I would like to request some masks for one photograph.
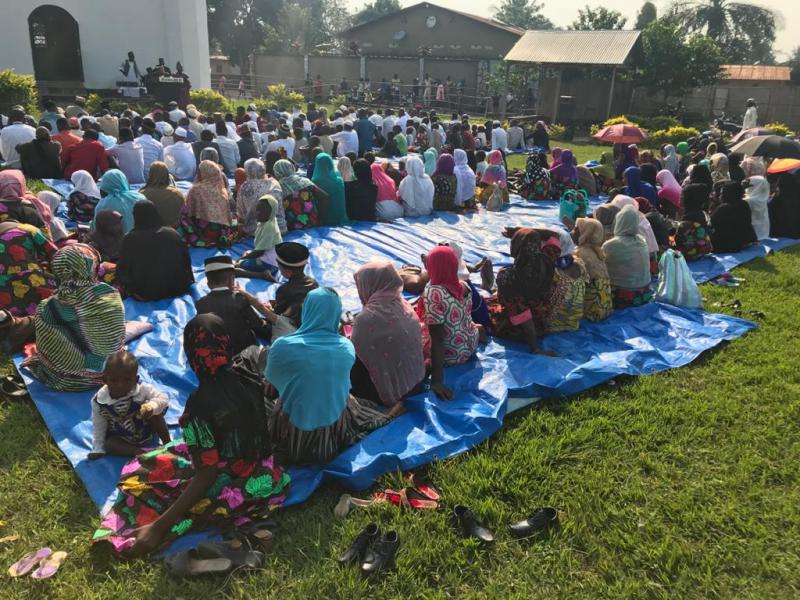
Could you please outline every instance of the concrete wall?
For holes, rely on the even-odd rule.
[[[210,74],[206,6],[205,0],[137,0],[134,4],[121,0],[50,0],[46,2],[27,0],[2,0],[3,17],[0,21],[0,69],[14,68],[19,73],[34,74],[27,18],[36,7],[46,4],[60,6],[69,12],[78,23],[81,45],[85,85],[89,88],[112,88],[121,76],[118,70],[128,50],[134,50],[141,71],[156,64],[158,58],[162,56],[171,68],[181,61],[195,88],[210,87]]]
[[[418,56],[418,48],[422,45],[432,48],[432,57],[495,59],[505,56],[519,38],[519,34],[513,33],[428,3],[422,3],[394,16],[379,19],[344,35],[345,39],[358,43],[362,54],[385,56]],[[436,17],[436,24],[432,29],[427,26],[428,17]],[[398,40],[396,36],[400,32],[405,32],[403,39]],[[470,10],[469,3],[465,3],[463,10]]]

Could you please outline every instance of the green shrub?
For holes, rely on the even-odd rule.
[[[647,145],[655,146],[659,146],[663,144],[675,144],[700,135],[700,131],[698,129],[679,126],[677,127],[672,127],[668,129],[655,131],[650,134],[647,141]]]
[[[639,127],[639,124],[624,115],[613,117],[606,120],[599,128],[600,129],[613,125],[620,124],[625,124],[634,126]]]
[[[99,95],[95,93],[90,93],[86,99],[86,105],[85,109],[88,114],[93,115],[97,114],[101,109],[102,99]]]
[[[649,131],[653,131],[668,130],[674,127],[681,127],[682,125],[678,119],[670,116],[654,116],[656,117],[644,118],[638,118],[643,128]]]
[[[335,112],[341,105],[348,105],[347,96],[343,95],[339,95],[333,97],[328,100],[328,104],[332,107]]]
[[[783,136],[792,135],[793,133],[791,129],[785,124],[780,122],[775,122],[765,125],[764,127],[773,131],[776,135]]]
[[[195,105],[200,112],[208,114],[216,112],[220,112],[224,113],[228,111],[228,101],[224,96],[212,90],[206,89],[199,89],[190,91],[190,97],[191,103]]]
[[[7,114],[12,106],[19,105],[23,107],[27,113],[33,114],[37,111],[38,95],[34,77],[30,75],[21,75],[10,69],[0,71],[0,112]]]
[[[550,139],[557,141],[566,141],[566,135],[567,131],[565,125],[557,123],[553,123],[548,127]]]
[[[268,104],[273,104],[277,105],[279,109],[288,109],[295,105],[301,105],[305,100],[303,94],[296,92],[290,91],[285,84],[267,85],[267,94],[265,99]]]

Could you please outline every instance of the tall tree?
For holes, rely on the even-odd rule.
[[[578,19],[572,23],[571,29],[576,30],[619,30],[623,29],[628,20],[619,11],[609,10],[602,6],[595,8],[586,5],[584,9],[578,9]]]
[[[793,50],[793,51],[789,59],[786,63],[791,69],[791,78],[793,82],[800,83],[800,45]]]
[[[657,20],[657,10],[655,5],[651,2],[647,1],[642,6],[637,15],[635,27],[636,30],[643,30],[651,23]]]
[[[353,15],[352,19],[354,25],[362,24],[401,10],[401,6],[399,0],[374,0],[373,2],[369,2],[359,11]]]
[[[525,29],[554,29],[553,23],[540,12],[544,3],[537,3],[536,0],[504,0],[499,8],[495,8],[495,19],[505,24],[519,27]]]
[[[775,40],[776,20],[775,14],[771,9],[733,0],[692,0],[687,2],[676,2],[670,9],[671,15],[675,16],[683,26],[692,32],[704,33],[718,44],[725,59],[732,63],[747,64],[774,62],[773,45]]]
[[[669,97],[680,96],[695,88],[712,84],[720,78],[721,66],[725,62],[717,45],[710,37],[700,34],[688,34],[682,24],[670,19],[662,19],[649,24],[642,33],[642,59],[636,79],[654,94],[661,92],[665,101]]]

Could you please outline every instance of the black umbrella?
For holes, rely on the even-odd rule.
[[[760,156],[772,158],[796,158],[800,159],[800,143],[785,137],[773,135],[767,136],[756,136],[741,142],[730,148],[730,153],[739,153],[751,156]]]

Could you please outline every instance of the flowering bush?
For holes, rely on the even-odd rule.
[[[677,127],[672,127],[668,129],[655,131],[650,134],[647,141],[648,145],[659,146],[663,144],[675,144],[700,135],[700,131],[698,129],[679,126]]]

